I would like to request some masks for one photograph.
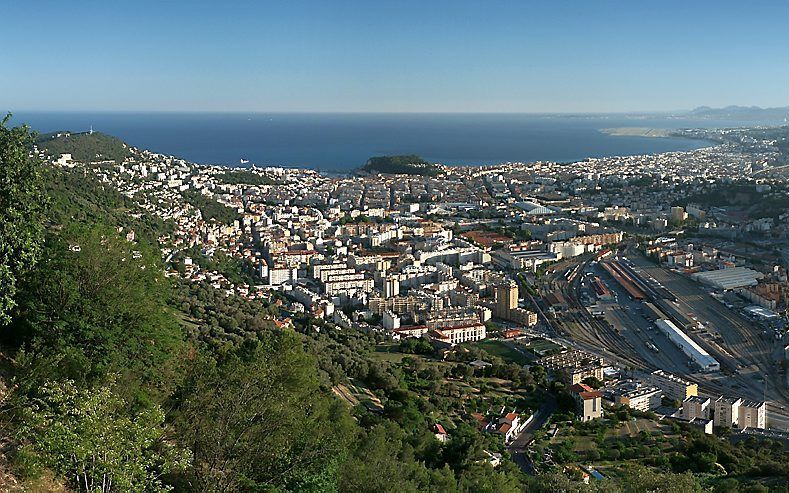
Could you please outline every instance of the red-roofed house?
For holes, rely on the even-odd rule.
[[[577,412],[582,422],[585,422],[602,417],[602,394],[583,383],[579,383],[570,387],[570,391],[576,402]]]
[[[482,430],[486,429],[489,423],[487,421],[485,416],[480,413],[472,413],[471,416],[477,421],[477,425],[480,430]]]
[[[448,436],[444,428],[441,424],[437,423],[435,425],[435,435],[436,439],[443,443],[444,443],[448,440]]]
[[[510,329],[502,332],[502,336],[506,339],[511,339],[516,338],[521,336],[525,333],[524,332],[518,329]]]
[[[505,443],[509,443],[518,433],[524,425],[521,421],[519,415],[514,412],[509,412],[499,418],[498,423],[494,432],[502,435],[505,439]]]
[[[595,390],[586,384],[581,382],[576,384],[572,385],[569,390],[574,393],[577,392],[591,392]]]

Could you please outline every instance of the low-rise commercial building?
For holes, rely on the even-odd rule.
[[[396,339],[412,337],[421,337],[426,334],[430,330],[424,325],[414,325],[410,326],[404,326],[393,330],[393,335]]]
[[[684,332],[680,329],[672,322],[666,319],[660,319],[655,322],[656,326],[666,335],[668,339],[678,347],[704,372],[714,372],[720,370],[720,364]]]
[[[764,278],[763,274],[757,271],[743,267],[729,268],[695,273],[691,275],[693,279],[718,289],[727,290],[749,286],[754,286],[758,284],[758,280]]]
[[[428,334],[431,339],[437,342],[447,344],[452,346],[466,342],[483,340],[486,336],[486,328],[484,324],[478,323],[472,323],[458,326],[441,327],[437,329],[431,330]]]

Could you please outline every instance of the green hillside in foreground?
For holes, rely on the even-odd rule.
[[[61,131],[41,135],[36,139],[36,143],[40,149],[53,156],[58,156],[62,154],[71,154],[74,161],[87,162],[111,160],[119,163],[132,154],[128,145],[118,138],[98,132],[88,133],[74,133],[66,131]]]
[[[396,155],[392,156],[383,156],[371,157],[361,169],[361,171],[373,173],[375,172],[389,174],[400,174],[419,175],[434,176],[440,173],[440,169],[435,165],[425,160],[417,155]]]

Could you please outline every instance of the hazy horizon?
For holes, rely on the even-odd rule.
[[[694,108],[661,111],[655,110],[611,111],[607,112],[597,111],[504,111],[361,111],[326,110],[322,111],[299,110],[220,110],[186,109],[182,110],[130,109],[63,109],[29,108],[18,108],[6,110],[10,112],[39,113],[159,113],[187,114],[191,113],[202,114],[231,114],[235,115],[244,114],[256,115],[273,114],[346,114],[373,115],[378,114],[395,115],[399,114],[408,115],[454,115],[512,115],[549,116],[554,115],[571,116],[575,115],[584,116],[603,116],[607,115],[628,116],[680,116],[693,110]],[[745,106],[743,105],[727,105],[731,106]]]
[[[115,114],[190,114],[265,115],[287,114],[362,115],[498,115],[559,116],[569,117],[576,116],[581,117],[585,116],[602,117],[607,116],[630,117],[675,117],[680,118],[687,117],[689,112],[708,105],[698,105],[692,108],[668,110],[597,111],[425,111],[355,111],[327,110],[321,111],[299,110],[215,110],[192,109],[174,110],[140,109],[58,109],[34,108],[12,108],[3,110],[8,113],[13,113],[92,114],[110,113]],[[764,110],[782,109],[789,108],[789,104],[772,107],[763,107],[752,105],[730,104],[711,109],[739,108],[752,108]]]

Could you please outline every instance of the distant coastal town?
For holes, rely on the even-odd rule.
[[[624,136],[647,137],[663,138],[672,136],[673,132],[672,130],[643,127],[616,127],[601,129],[603,133],[614,136]]]

